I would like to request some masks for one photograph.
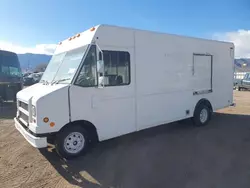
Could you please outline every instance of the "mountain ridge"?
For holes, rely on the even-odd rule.
[[[52,55],[42,54],[24,53],[26,54],[18,54],[17,53],[20,64],[22,70],[28,70],[26,69],[32,70],[38,65],[44,63],[49,63],[50,59],[51,59]]]

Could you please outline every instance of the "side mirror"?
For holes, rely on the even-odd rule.
[[[103,73],[104,71],[104,64],[103,60],[98,60],[97,63],[97,72],[99,73]]]
[[[104,76],[103,72],[104,74],[104,61],[102,60],[98,60],[97,63],[97,68],[98,82],[98,88],[104,88],[104,79],[103,74]]]

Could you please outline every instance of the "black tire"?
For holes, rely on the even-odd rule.
[[[242,91],[242,88],[240,87],[238,87],[238,91]]]
[[[192,119],[195,126],[204,126],[210,121],[212,113],[212,111],[208,106],[204,104],[199,104],[201,105],[197,106],[194,112],[194,115]],[[207,112],[207,116],[206,117],[208,118],[204,118],[202,121],[201,114],[203,112],[205,111]]]
[[[87,150],[89,146],[89,138],[88,133],[83,127],[75,125],[69,125],[61,130],[57,136],[56,135],[55,145],[57,153],[62,157],[66,159],[70,159],[83,155]],[[75,139],[81,139],[80,138],[82,134],[84,141],[83,147],[77,151],[79,149],[74,150],[74,148],[71,150],[77,152],[76,153],[70,152],[68,151],[72,148],[69,147],[71,146],[75,148],[74,143],[70,145],[70,144],[66,143],[64,143],[68,141],[72,142],[80,143],[80,141],[74,140],[76,141],[71,141],[72,138],[76,137]],[[80,136],[79,138],[77,137],[79,136]],[[81,141],[81,143],[80,146],[82,143]],[[69,145],[69,146],[65,146],[68,145]],[[67,138],[68,136],[68,140]]]

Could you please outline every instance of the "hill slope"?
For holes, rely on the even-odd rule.
[[[35,54],[28,53],[24,54],[18,54],[19,61],[22,69],[28,69],[26,68],[33,69],[39,64],[44,63],[48,63],[50,60],[52,56],[51,55],[39,54]]]
[[[235,71],[240,72],[250,72],[250,59],[248,58],[242,58],[240,59],[235,59]]]

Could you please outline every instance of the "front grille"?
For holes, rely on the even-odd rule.
[[[19,105],[20,107],[27,111],[28,111],[28,104],[25,103],[21,101],[20,100]]]
[[[20,111],[19,112],[19,118],[23,119],[26,123],[28,123],[28,119],[29,119],[27,115]]]

